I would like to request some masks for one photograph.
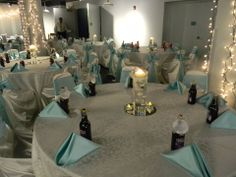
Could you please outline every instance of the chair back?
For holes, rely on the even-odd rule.
[[[19,58],[19,53],[17,49],[9,49],[7,52],[11,60],[15,60]]]
[[[68,72],[62,72],[64,73],[60,73],[54,76],[53,79],[54,90],[56,95],[59,95],[60,93],[61,88],[63,87],[67,87],[69,91],[73,91],[74,86],[75,88],[75,83],[73,78],[71,74]]]

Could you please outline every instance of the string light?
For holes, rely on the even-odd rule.
[[[210,8],[211,12],[211,17],[209,19],[209,23],[208,27],[209,31],[209,37],[207,41],[207,44],[204,46],[207,51],[205,55],[204,56],[204,62],[202,66],[203,71],[207,73],[208,71],[209,60],[211,49],[212,44],[213,40],[214,33],[215,29],[214,30],[215,24],[215,18],[217,11],[218,4],[218,0],[213,0],[213,4],[211,10]]]
[[[40,21],[39,14],[38,4],[37,0],[28,0],[28,14],[25,7],[25,5],[24,0],[18,0],[18,2],[20,13],[21,19],[22,29],[24,40],[25,48],[28,49],[29,49],[29,45],[31,44],[35,45],[38,49],[41,49],[45,47],[46,45],[43,29]],[[30,40],[30,35],[29,31],[31,31],[31,43]]]
[[[15,17],[19,15],[19,11],[17,8],[16,10],[12,10],[7,12],[8,13],[0,13],[0,18],[10,18]]]
[[[236,98],[236,82],[230,82],[229,77],[228,79],[228,74],[233,71],[236,71],[234,57],[235,56],[233,52],[234,52],[234,48],[236,45],[236,0],[233,0],[232,3],[231,2],[233,8],[231,13],[233,17],[232,24],[229,24],[230,32],[231,39],[230,43],[226,46],[224,47],[227,52],[227,56],[223,62],[222,61],[223,67],[221,74],[222,79],[221,83],[222,83],[221,89],[221,93],[222,97],[227,98],[227,97],[229,93],[233,93],[235,100]]]
[[[28,49],[30,42],[29,36],[30,36],[28,28],[28,25],[29,27],[28,22],[26,12],[24,4],[24,0],[18,0],[19,11],[20,13],[21,24],[22,30],[24,41],[24,45],[25,49]]]
[[[32,31],[32,44],[36,46],[36,48],[40,49],[47,46],[45,41],[43,29],[39,18],[39,9],[37,0],[29,0],[29,16],[28,21],[31,27]]]

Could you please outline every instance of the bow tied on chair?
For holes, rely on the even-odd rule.
[[[122,69],[122,61],[126,58],[127,58],[128,53],[124,50],[123,50],[121,51],[120,51],[117,53],[118,61],[116,72],[116,80],[119,81],[120,81],[120,77]]]
[[[176,54],[176,59],[179,60],[180,64],[179,71],[178,80],[183,81],[183,80],[185,73],[185,69],[184,62],[189,59],[185,56],[185,50],[178,50]]]
[[[159,58],[158,57],[155,53],[152,52],[151,51],[147,57],[148,67],[148,82],[159,82],[158,78],[157,77],[157,73],[155,63]]]
[[[94,48],[94,45],[91,43],[87,44],[86,43],[83,47],[84,52],[85,50],[85,55],[84,60],[86,67],[89,62],[89,56],[91,52]]]
[[[115,73],[114,72],[113,67],[113,62],[114,56],[116,53],[116,51],[114,47],[114,41],[110,41],[112,42],[107,43],[109,42],[105,42],[105,43],[107,46],[110,52],[110,57],[108,65],[110,75],[111,74]]]
[[[101,74],[100,73],[101,68],[100,65],[96,64],[92,64],[90,68],[90,73],[94,75],[96,80],[96,84],[102,84]]]

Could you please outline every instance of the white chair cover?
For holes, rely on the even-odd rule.
[[[0,176],[3,177],[35,177],[33,170],[32,164],[32,160],[30,159],[22,159],[8,158],[4,158],[0,157]]]
[[[0,157],[13,157],[14,145],[14,137],[13,133],[11,129],[6,123],[1,120],[0,123]]]
[[[39,103],[38,99],[35,99],[36,95],[32,90],[23,91],[21,90],[16,91],[8,90],[4,89],[2,96],[3,96],[5,103],[5,107],[9,120],[10,126],[13,130],[19,143],[22,146],[16,146],[21,149],[18,150],[20,156],[29,156],[31,152],[32,138],[32,132],[34,119],[36,118],[41,109],[41,103]]]

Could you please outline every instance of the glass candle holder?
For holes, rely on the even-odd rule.
[[[148,76],[148,72],[139,68],[137,68],[131,76],[133,80],[133,100],[135,115],[141,116],[145,116],[146,114],[146,96],[147,86]]]

